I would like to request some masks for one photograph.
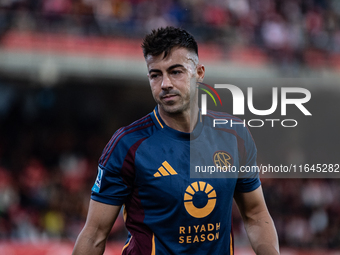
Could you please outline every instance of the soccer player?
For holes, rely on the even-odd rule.
[[[206,178],[202,169],[202,178],[191,178],[190,173],[192,166],[233,166],[238,169],[242,166],[256,166],[256,150],[254,142],[247,128],[242,125],[236,125],[225,127],[213,126],[212,119],[217,118],[236,119],[230,115],[210,111],[205,115],[201,114],[198,105],[198,86],[203,80],[205,73],[205,67],[199,63],[197,44],[192,35],[182,29],[168,27],[155,30],[144,38],[142,46],[152,93],[157,105],[151,113],[129,125],[117,130],[104,149],[99,161],[98,175],[93,188],[86,223],[77,240],[73,251],[74,255],[103,254],[108,235],[122,206],[124,206],[125,223],[129,233],[127,241],[121,254],[138,254],[142,255],[161,254],[234,254],[231,220],[232,203],[234,198],[242,216],[249,239],[256,254],[279,254],[277,235],[273,222],[268,212],[263,196],[260,181],[257,175],[246,178]]]

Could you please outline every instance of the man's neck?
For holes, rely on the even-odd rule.
[[[173,114],[164,112],[158,105],[158,111],[162,119],[165,123],[165,124],[173,129],[177,130],[182,132],[191,133],[195,127],[198,120],[198,114],[199,110],[197,106],[196,107],[192,107],[186,111],[178,114]]]

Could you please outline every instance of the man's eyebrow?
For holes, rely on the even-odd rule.
[[[151,69],[147,72],[150,74],[152,72],[161,72],[161,70],[157,69]]]
[[[185,68],[183,65],[179,64],[175,64],[167,68],[167,71],[169,71],[178,67]]]
[[[173,69],[178,67],[185,68],[183,65],[179,64],[175,64],[167,68],[167,71],[169,71]],[[150,69],[148,73],[150,74],[152,72],[161,72],[161,70],[157,69]]]

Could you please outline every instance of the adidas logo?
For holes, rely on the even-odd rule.
[[[159,170],[154,174],[154,177],[158,177],[172,175],[177,175],[177,173],[170,165],[167,161],[165,161],[161,164],[163,165],[157,169]]]

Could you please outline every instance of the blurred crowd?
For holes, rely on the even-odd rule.
[[[339,249],[340,239],[340,218],[338,214],[340,210],[340,203],[338,197],[340,190],[340,180],[322,179],[261,179],[262,183],[267,205],[274,221],[278,234],[281,247],[288,247],[318,249],[322,248]],[[241,245],[247,243],[247,237],[240,217],[235,209],[233,224],[236,244]]]
[[[22,86],[17,87],[9,83],[0,83],[0,240],[11,240],[29,242],[41,242],[45,240],[66,240],[74,242],[85,221],[91,190],[97,174],[97,164],[102,150],[112,134],[118,127],[125,125],[151,111],[154,105],[151,98],[149,104],[145,102],[146,95],[150,94],[147,89],[138,87],[120,89],[112,86],[102,86],[66,84],[52,89]],[[275,223],[282,246],[309,248],[340,249],[340,199],[340,179],[269,179],[263,178],[262,183],[267,204]],[[234,206],[233,227],[236,245],[249,245],[242,221],[236,206]],[[125,240],[126,234],[121,214],[110,235],[110,240]],[[275,155],[284,155],[285,147],[280,145],[274,150],[271,145],[269,149],[274,153],[259,151],[262,161]],[[135,104],[126,105],[119,111],[114,111],[118,105],[123,105],[127,95]],[[275,137],[277,143],[283,145],[284,135]],[[270,139],[268,132],[257,130],[264,133],[256,136]],[[317,162],[326,162],[324,157],[320,156]],[[331,145],[327,143],[327,152],[330,153]],[[277,164],[282,164],[283,158],[279,157]],[[317,126],[309,128],[318,130]],[[264,143],[258,139],[257,144]]]
[[[272,60],[280,66],[293,69],[305,63],[312,65],[331,65],[327,60],[330,55],[340,53],[340,2],[336,0],[212,0],[172,0],[166,1],[154,0],[10,0],[1,0],[0,5],[0,35],[12,30],[70,34],[87,36],[140,38],[147,32],[156,27],[171,25],[184,27],[194,34],[200,42],[214,42],[220,45],[225,51],[226,57],[230,49],[234,47],[256,47],[265,51]]]
[[[105,132],[112,121],[117,125],[122,125],[111,113],[111,120],[104,118],[105,110],[112,111],[113,107],[104,105],[98,100],[109,101],[105,97],[105,91],[93,92],[84,88],[76,87],[70,90],[26,89],[16,87],[12,84],[3,84],[0,79],[0,240],[13,240],[35,242],[53,239],[74,241],[84,224],[91,192],[97,172],[98,160],[102,150],[112,134],[112,130]],[[119,239],[123,234],[126,239],[122,214],[112,232],[112,239]],[[112,91],[106,95],[113,99]]]

